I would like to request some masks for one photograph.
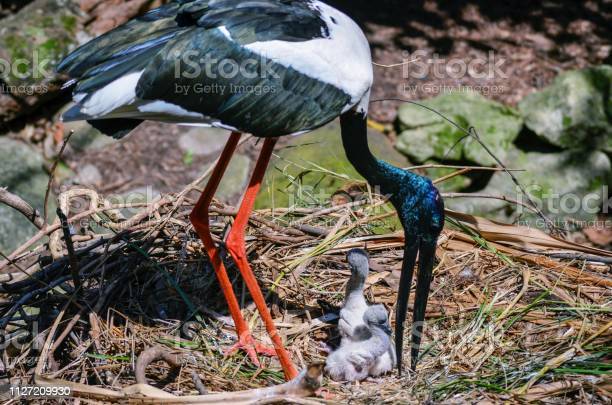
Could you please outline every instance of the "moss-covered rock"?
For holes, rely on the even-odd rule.
[[[5,187],[12,193],[18,195],[42,213],[43,209],[44,199],[48,181],[48,176],[43,167],[43,160],[38,152],[25,144],[2,136],[0,140],[0,187]],[[0,250],[5,253],[10,252],[29,239],[36,232],[36,228],[20,213],[0,203]],[[53,198],[50,198],[50,212],[54,213]]]
[[[233,203],[237,202],[246,188],[251,174],[251,159],[247,156],[237,153],[232,158],[215,195],[216,198],[224,202],[228,202]]]
[[[406,103],[400,107],[398,114],[398,125],[400,133],[396,148],[419,163],[432,159],[468,160],[481,165],[491,165],[495,163],[491,156],[473,139],[468,138],[457,144],[466,134],[437,114],[414,104]],[[516,111],[475,93],[449,93],[421,102],[426,106],[436,111],[465,128],[472,126],[476,128],[482,140],[500,159],[504,160],[506,153],[521,130],[522,120]]]
[[[15,111],[0,111],[0,122],[10,120],[29,111],[58,92],[59,86],[54,81],[55,77],[54,70],[57,63],[71,50],[77,45],[77,32],[79,28],[79,15],[78,0],[36,0],[13,15],[2,20],[0,31],[0,76],[5,84],[0,94],[4,93],[4,97],[18,98],[20,108]]]
[[[330,196],[344,185],[347,181],[356,180],[363,180],[358,174],[345,156],[338,123],[334,122],[320,129],[305,135],[292,138],[275,152],[277,156],[270,165],[256,204],[258,208],[318,205],[329,201]],[[368,135],[369,144],[375,156],[401,167],[409,165],[408,160],[394,149],[391,143],[385,135],[370,129]]]
[[[519,109],[524,117],[526,125],[537,134],[551,143],[563,148],[594,149],[604,149],[612,153],[612,66],[605,65],[582,70],[565,72],[557,77],[550,86],[540,92],[532,94],[524,98],[519,104]]]
[[[459,191],[468,188],[472,182],[469,177],[462,175],[457,175],[441,182],[436,185],[439,190],[443,192],[448,192]],[[457,169],[437,167],[425,169],[425,175],[432,180],[441,179],[446,176],[450,175],[457,171]],[[425,163],[435,165],[439,163],[432,161],[429,161]]]
[[[72,122],[68,122],[64,123],[64,137],[68,136],[68,134],[72,132],[73,134],[70,139],[69,145],[77,152],[83,152],[86,150],[92,150],[99,149],[113,142],[113,138],[105,135],[90,125],[85,121],[76,121]],[[59,115],[57,119],[59,121]]]
[[[605,186],[610,183],[611,163],[607,155],[599,151],[582,152],[568,151],[555,153],[524,152],[514,149],[507,155],[507,163],[513,167],[524,169],[524,171],[514,173],[519,182],[544,213],[552,219],[558,221],[565,221],[569,219],[588,220],[595,219],[604,202]],[[448,208],[467,213],[475,214],[506,221],[514,221],[522,213],[521,219],[528,220],[536,219],[533,213],[526,208],[502,201],[475,197],[473,198],[446,199],[445,203]],[[528,200],[514,184],[508,174],[496,171],[486,188],[478,193],[499,196],[503,196],[528,204]]]

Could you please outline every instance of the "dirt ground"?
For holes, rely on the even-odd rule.
[[[562,71],[610,62],[612,1],[573,1],[539,2],[519,0],[492,3],[480,0],[459,0],[448,2],[427,0],[415,1],[391,0],[373,3],[366,0],[340,0],[331,2],[348,13],[366,28],[368,38],[373,49],[373,62],[384,65],[392,65],[416,59],[418,63],[429,63],[428,76],[416,79],[409,69],[420,71],[418,65],[404,67],[376,67],[372,100],[400,97],[411,100],[428,98],[439,94],[442,86],[453,89],[465,86],[482,91],[485,96],[513,106],[526,95],[548,85],[554,77]],[[458,72],[461,68],[457,61],[468,63],[476,59],[487,59],[491,51],[500,67],[500,72],[480,78],[478,74],[435,74],[428,59],[440,59],[440,71]],[[372,104],[371,117],[382,122],[391,122],[395,117],[397,102],[385,102]]]

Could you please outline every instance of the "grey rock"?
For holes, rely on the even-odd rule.
[[[114,141],[112,138],[103,134],[94,128],[85,121],[78,121],[74,122],[68,122],[64,123],[64,134],[65,138],[72,130],[73,134],[70,140],[69,145],[78,152],[82,152],[86,150],[93,150],[100,149]]]
[[[44,199],[48,182],[48,176],[43,167],[43,159],[37,151],[21,142],[4,137],[0,137],[0,187],[5,187],[12,193],[21,197],[41,213],[43,212]],[[24,216],[13,209],[0,204],[0,250],[6,254],[11,252],[34,235],[37,230]],[[49,212],[53,213],[55,208],[53,195],[49,200]]]
[[[461,139],[466,135],[439,115],[417,105],[406,103],[398,110],[398,127],[401,132],[396,147],[400,151],[418,162],[424,162],[430,159],[443,160],[468,160],[480,165],[492,165],[496,162],[473,138]],[[437,111],[467,130],[471,126],[476,128],[483,142],[504,162],[507,151],[520,132],[523,122],[518,113],[511,108],[485,98],[477,93],[464,92],[446,94],[421,102],[426,106]]]
[[[537,93],[532,94],[524,98],[519,104],[519,109],[524,117],[526,125],[537,134],[552,144],[565,148],[590,149],[602,149],[612,153],[612,66],[604,65],[598,67],[588,68],[583,70],[566,72],[558,76],[549,87]]]
[[[94,186],[98,184],[102,181],[102,175],[99,169],[95,165],[89,164],[85,164],[83,167],[79,168],[78,173],[76,180],[77,184],[85,185]]]
[[[458,175],[436,184],[438,189],[443,192],[450,192],[463,190],[470,186],[472,182],[469,177],[462,175]],[[425,175],[433,180],[440,179],[457,171],[457,169],[435,167],[433,168],[425,169]],[[428,161],[424,163],[434,165],[438,162],[432,161]]]
[[[215,128],[191,128],[179,137],[179,147],[186,153],[190,153],[196,156],[206,156],[218,154],[223,148],[229,137],[229,131]]]
[[[507,161],[512,167],[526,169],[521,172],[515,172],[515,176],[540,209],[551,219],[562,225],[570,218],[584,221],[593,220],[605,201],[604,195],[610,182],[611,162],[607,155],[601,151],[581,152],[567,151],[555,153],[524,152],[514,149],[509,152]],[[509,222],[519,219],[527,221],[533,225],[542,225],[530,210],[503,201],[477,198],[446,198],[445,203],[448,208],[459,211],[483,216]],[[500,195],[526,203],[528,202],[506,173],[497,172],[491,179],[486,188],[479,192],[483,194]]]
[[[290,138],[287,143],[277,149],[275,153],[279,158],[272,161],[257,201],[257,208],[282,207],[304,204],[326,203],[331,196],[350,180],[363,180],[347,159],[343,147],[338,122],[335,121],[313,132],[299,136]],[[406,167],[410,165],[408,159],[396,150],[387,136],[370,128],[368,132],[368,142],[375,156],[399,167]]]
[[[5,85],[0,90],[0,105],[8,109],[0,109],[0,122],[7,122],[24,114],[59,94],[60,87],[54,72],[55,65],[69,52],[77,46],[76,34],[80,27],[78,0],[37,0],[23,8],[17,13],[2,20],[0,31],[0,58],[8,63],[9,69],[5,69],[7,64],[0,65],[0,77]]]

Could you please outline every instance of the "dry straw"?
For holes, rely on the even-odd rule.
[[[71,224],[85,220],[92,225],[74,238],[75,252],[68,255],[60,223],[41,227],[39,233],[0,264],[1,327],[6,337],[2,363],[12,382],[71,385],[74,396],[96,402],[120,402],[130,398],[144,402],[171,403],[180,401],[203,402],[251,403],[262,400],[251,392],[217,397],[184,397],[212,393],[225,393],[283,384],[282,372],[276,359],[264,358],[260,370],[252,366],[243,354],[223,356],[236,337],[213,273],[187,217],[206,174],[181,192],[142,204],[113,206],[93,190],[71,190],[60,196],[60,206]],[[571,243],[537,230],[501,224],[465,214],[448,212],[448,223],[436,250],[438,259],[427,316],[422,356],[417,373],[399,379],[395,374],[357,385],[335,384],[323,379],[324,395],[335,401],[353,400],[374,403],[421,402],[427,400],[455,402],[504,401],[610,402],[611,279],[609,265],[612,253]],[[363,202],[328,207],[263,210],[252,215],[247,242],[250,260],[265,291],[281,334],[300,369],[326,360],[320,344],[335,338],[334,307],[340,303],[349,272],[344,253],[355,246],[365,248],[370,252],[372,272],[367,282],[367,298],[386,305],[393,313],[404,238],[401,232],[378,232],[393,219],[382,198],[365,193]],[[310,368],[308,389],[283,386],[256,392],[280,400],[308,403],[322,399],[296,399],[315,390],[320,368]],[[267,337],[235,268],[229,265],[230,275],[257,337],[265,342]],[[215,237],[221,241],[237,209],[218,203],[213,208]],[[150,349],[165,351],[177,361],[140,358]],[[84,197],[89,205],[78,213],[69,211],[71,199]],[[80,287],[75,288],[70,262],[78,264]],[[125,220],[119,211],[129,206],[140,211]],[[552,254],[562,254],[563,260],[554,259]]]

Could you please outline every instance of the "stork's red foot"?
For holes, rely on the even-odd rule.
[[[238,342],[228,349],[225,353],[227,357],[233,355],[239,351],[244,351],[255,366],[260,367],[260,363],[257,355],[262,355],[270,357],[277,355],[274,347],[265,345],[256,341],[249,332],[241,334]]]

